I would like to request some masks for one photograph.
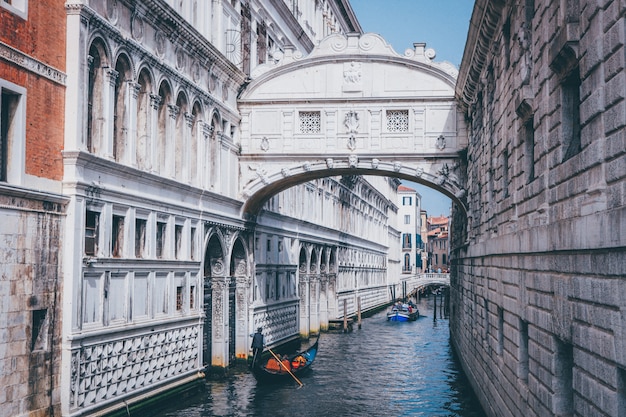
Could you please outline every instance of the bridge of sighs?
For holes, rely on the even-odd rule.
[[[400,56],[380,36],[373,34],[343,36],[338,34],[325,38],[306,58],[289,50],[276,62],[259,66],[240,95],[241,130],[240,182],[245,214],[254,216],[269,197],[294,185],[317,178],[345,175],[375,175],[401,178],[427,185],[450,197],[463,210],[464,196],[461,156],[467,147],[467,134],[462,113],[457,109],[454,94],[457,71],[453,64],[434,62],[435,52],[419,42]]]

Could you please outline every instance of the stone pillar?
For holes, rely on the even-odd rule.
[[[149,154],[145,156],[150,160],[150,171],[154,173],[159,172],[159,152],[158,145],[159,147],[158,134],[158,110],[162,100],[158,94],[150,94],[150,125],[148,134],[149,138],[148,150]]]
[[[319,327],[322,332],[328,330],[329,318],[328,291],[328,287],[329,279],[327,274],[322,274],[320,278],[319,289]]]
[[[137,148],[137,125],[138,97],[141,85],[133,81],[128,81],[126,86],[128,93],[128,101],[125,110],[127,113],[127,121],[128,121],[126,137],[126,145],[125,154],[121,162],[127,162],[133,166],[137,166],[136,150]]]
[[[299,290],[300,304],[299,308],[300,312],[300,318],[299,322],[300,336],[303,338],[308,338],[310,330],[309,322],[310,318],[310,308],[309,281],[310,277],[307,275],[301,274],[299,278]]]
[[[311,277],[309,288],[310,290],[310,324],[309,333],[319,333],[320,325],[320,316],[319,312],[320,308],[320,275],[315,275]]]
[[[237,359],[247,359],[248,349],[251,342],[248,331],[249,329],[248,320],[249,316],[248,311],[249,310],[248,301],[250,299],[249,290],[252,281],[252,277],[240,276],[234,278],[236,282],[236,347],[235,352]]]
[[[161,172],[163,176],[167,176],[172,178],[176,177],[175,155],[176,149],[176,122],[180,109],[178,106],[171,104],[167,104],[168,108],[168,117],[166,118],[165,135],[166,140],[165,147],[165,166],[163,167]]]
[[[102,126],[102,151],[104,156],[108,158],[113,158],[114,128],[115,86],[119,77],[119,73],[110,67],[105,75],[107,84],[103,90],[103,118],[104,118]]]
[[[327,291],[328,309],[328,314],[330,319],[336,319],[338,316],[337,294],[336,290],[337,284],[337,274],[329,274],[328,277]]]
[[[211,277],[211,287],[213,304],[212,307],[212,362],[213,366],[224,367],[228,366],[228,315],[229,299],[228,295],[229,283],[229,277]]]

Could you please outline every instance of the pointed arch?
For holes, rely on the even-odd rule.
[[[115,69],[117,76],[114,92],[114,103],[113,126],[114,135],[113,142],[113,156],[116,162],[126,162],[127,158],[126,154],[130,128],[129,123],[129,108],[130,90],[134,86],[131,84],[133,81],[132,69],[129,57],[125,54],[120,54],[116,60]]]
[[[148,68],[143,68],[139,73],[137,81],[138,85],[137,110],[137,132],[135,161],[138,168],[144,170],[149,170],[153,167],[151,166],[152,120],[152,112],[153,78]]]
[[[106,130],[104,125],[106,120],[104,99],[107,76],[106,71],[110,66],[110,59],[105,41],[97,36],[92,42],[89,48],[89,53],[88,60],[89,64],[87,101],[88,105],[87,112],[87,122],[86,145],[87,151],[96,154],[100,154],[104,153],[104,135]]]
[[[180,91],[178,94],[176,101],[177,114],[175,124],[174,155],[174,176],[178,179],[184,179],[185,177],[184,171],[185,169],[188,151],[187,146],[187,138],[188,122],[187,122],[189,114],[188,109],[188,102],[187,97],[184,92]]]
[[[158,155],[157,160],[157,164],[160,174],[164,175],[168,173],[168,166],[170,155],[168,151],[168,146],[167,133],[169,120],[169,107],[172,101],[172,91],[169,83],[165,80],[163,80],[160,85],[158,92],[159,99],[159,106],[157,116],[157,151]]]

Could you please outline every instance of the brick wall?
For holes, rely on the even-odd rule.
[[[625,29],[623,1],[575,1],[560,9],[561,1],[492,3],[480,0],[475,3],[487,13],[473,16],[469,37],[471,43],[488,52],[484,60],[473,61],[467,51],[461,66],[458,94],[473,83],[477,87],[471,99],[463,98],[471,128],[467,173],[468,189],[468,218],[455,212],[452,227],[454,237],[452,278],[452,341],[487,412],[492,416],[594,415],[609,416],[626,415],[626,233],[626,120]],[[571,146],[576,126],[580,126],[580,146]],[[498,21],[492,33],[488,28],[489,17]],[[532,18],[531,30],[523,30],[529,14]],[[572,96],[579,107],[572,113]],[[523,5],[535,4],[531,14]]]

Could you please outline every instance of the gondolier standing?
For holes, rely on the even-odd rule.
[[[256,332],[253,336],[251,347],[253,350],[253,356],[252,363],[251,367],[254,368],[259,355],[262,351],[264,347],[264,337],[262,333],[262,327],[258,327]]]

